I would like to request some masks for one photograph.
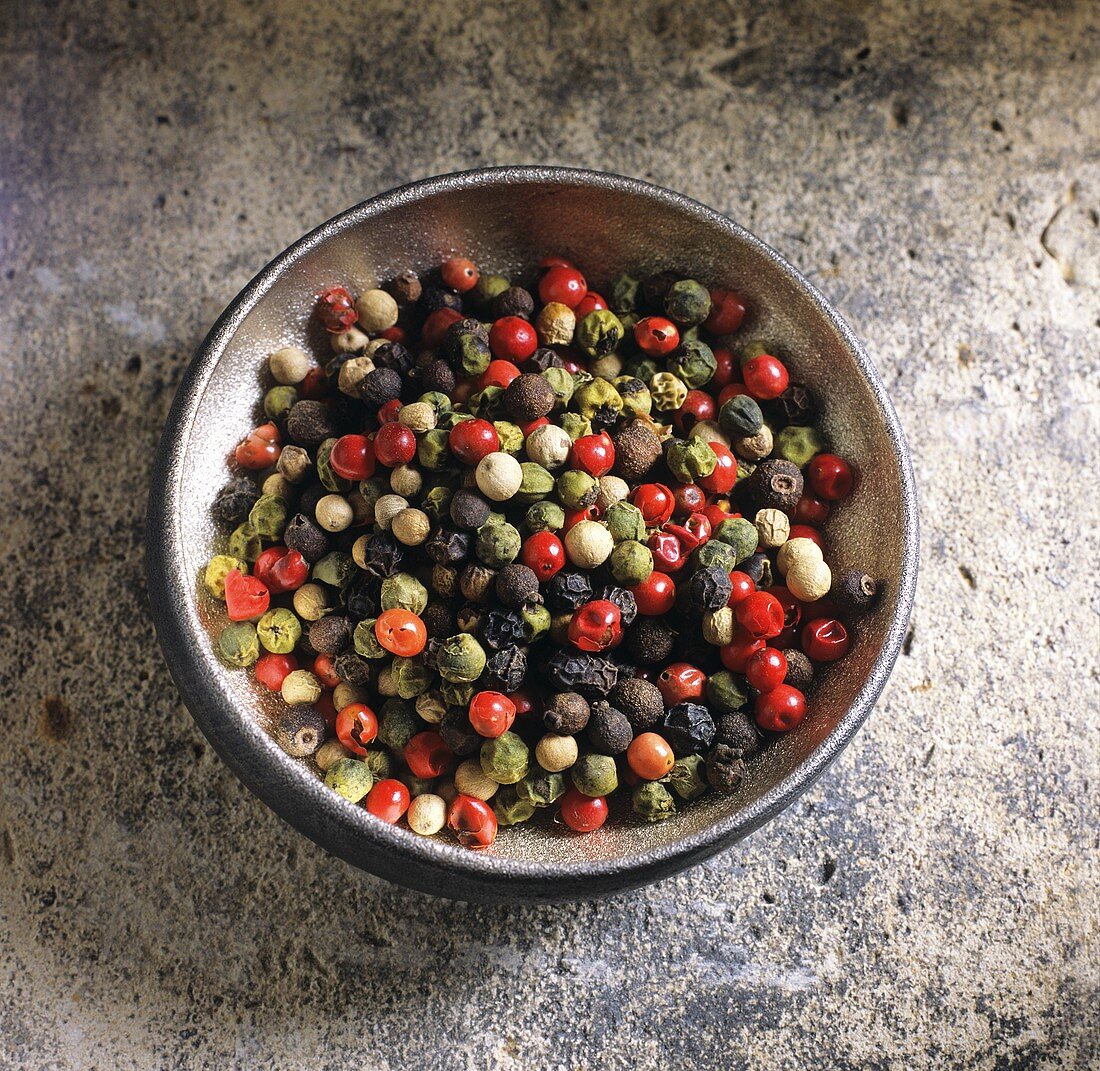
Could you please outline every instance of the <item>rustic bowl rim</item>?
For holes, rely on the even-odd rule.
[[[168,667],[186,706],[217,752],[249,789],[289,823],[330,852],[378,875],[444,896],[489,901],[549,901],[596,896],[644,884],[698,862],[747,836],[802,795],[839,755],[868,716],[888,680],[906,634],[916,588],[919,540],[917,493],[910,455],[900,423],[877,370],[854,332],[816,288],[780,254],[737,223],[699,201],[658,185],[608,172],[553,166],[506,166],[455,172],[418,180],[381,193],[329,219],[272,259],[233,299],[199,347],[182,379],[166,421],[153,467],[147,514],[146,567],[152,616]],[[241,710],[201,654],[201,642],[184,608],[194,592],[194,578],[185,574],[179,543],[181,473],[193,422],[212,372],[241,324],[279,278],[298,261],[339,232],[382,216],[393,208],[429,197],[502,184],[584,186],[654,200],[726,232],[731,239],[750,246],[790,279],[838,334],[870,387],[890,439],[901,478],[901,566],[897,603],[879,654],[855,700],[833,730],[795,770],[750,804],[694,833],[628,857],[561,864],[511,859],[467,851],[431,838],[420,838],[380,821],[329,792],[318,793],[316,777],[279,751],[247,711]]]

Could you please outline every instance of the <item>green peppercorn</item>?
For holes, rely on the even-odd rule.
[[[586,509],[597,501],[599,487],[598,481],[588,473],[580,470],[567,470],[556,479],[556,490],[558,499],[567,509],[576,510]]]
[[[727,544],[735,550],[737,562],[743,561],[756,552],[759,540],[759,533],[755,525],[745,517],[724,519],[714,531],[712,540]]]
[[[717,464],[717,456],[708,443],[697,438],[690,438],[686,440],[670,439],[665,450],[665,460],[669,469],[682,484],[694,483],[697,479],[709,476],[714,470]]]
[[[485,667],[486,659],[485,651],[475,637],[467,633],[462,633],[444,640],[436,655],[437,669],[444,680],[453,683],[469,683],[475,681],[481,674]]]
[[[440,391],[429,391],[419,396],[418,401],[430,405],[436,413],[437,421],[441,415],[450,412],[452,408],[452,404],[448,395]]]
[[[498,569],[513,562],[520,552],[522,541],[519,531],[507,521],[499,523],[485,525],[478,531],[475,546],[475,552],[479,560],[492,569]]]
[[[610,569],[616,582],[626,587],[630,587],[645,581],[653,571],[654,565],[653,554],[647,546],[637,540],[626,540],[616,545],[610,557]]]
[[[237,527],[230,535],[227,541],[227,551],[229,556],[250,563],[255,562],[262,552],[262,542],[259,534],[247,520]]]
[[[565,519],[564,511],[559,504],[548,501],[540,501],[531,506],[526,513],[523,523],[525,529],[532,534],[541,531],[559,531],[564,525]]]
[[[418,463],[425,469],[431,471],[438,471],[444,469],[451,460],[451,454],[449,448],[449,431],[441,428],[436,428],[420,437],[417,450]]]
[[[645,542],[647,532],[643,514],[635,505],[625,501],[614,502],[607,510],[604,520],[613,539],[617,544],[627,541]]]
[[[376,780],[384,780],[393,776],[394,762],[388,751],[380,749],[369,749],[362,760]]]
[[[507,730],[498,737],[484,741],[481,747],[479,756],[482,769],[487,776],[502,785],[512,785],[522,780],[528,772],[529,758],[529,749],[520,736]]]
[[[650,415],[653,403],[651,395],[645,381],[634,375],[620,375],[612,381],[622,400],[624,415],[630,417],[644,417]]]
[[[711,307],[710,295],[706,288],[693,279],[682,279],[672,283],[665,294],[664,305],[666,315],[682,328],[700,325],[709,315]]]
[[[378,715],[379,724],[377,741],[395,753],[401,753],[413,736],[427,728],[426,724],[419,718],[412,703],[404,699],[390,698],[383,705]]]
[[[465,319],[448,326],[444,342],[444,346],[454,366],[469,376],[478,376],[486,370],[491,359],[487,333],[482,325],[475,320]]]
[[[430,689],[435,679],[435,673],[424,665],[420,658],[394,657],[390,667],[393,682],[399,697],[403,699],[413,699]]]
[[[680,378],[690,389],[701,388],[710,381],[717,368],[717,361],[711,347],[699,340],[684,340],[670,358],[668,371]]]
[[[284,417],[298,400],[298,392],[293,386],[279,385],[268,390],[263,399],[263,406],[265,414],[270,420],[278,420]]]
[[[373,660],[378,660],[388,657],[388,653],[378,642],[375,630],[376,618],[370,618],[359,622],[353,632],[352,641],[355,652],[362,658]]]
[[[763,423],[763,415],[758,402],[746,394],[734,396],[725,402],[719,413],[719,424],[723,431],[731,437],[742,437],[757,434]]]
[[[729,672],[724,670],[710,676],[707,681],[706,692],[709,707],[716,713],[731,713],[740,709],[748,702],[749,696],[740,679]]]
[[[221,630],[218,637],[218,650],[223,661],[232,666],[243,667],[251,666],[258,660],[260,653],[260,644],[255,626],[249,621],[231,623]]]
[[[590,419],[585,417],[578,413],[566,412],[561,415],[559,423],[563,429],[572,441],[592,433],[592,427]]]
[[[706,777],[704,756],[697,754],[692,754],[677,760],[668,776],[668,781],[673,789],[682,799],[689,801],[703,795],[710,787]]]
[[[293,612],[284,608],[276,608],[268,611],[261,617],[256,627],[258,638],[267,651],[278,654],[288,654],[293,651],[301,636],[301,624]]]
[[[609,380],[596,378],[578,387],[572,399],[572,406],[585,420],[589,421],[598,416],[603,423],[611,425],[623,410],[623,399]],[[597,311],[588,317],[602,314]]]
[[[524,444],[524,437],[521,428],[514,423],[502,420],[494,420],[493,425],[498,434],[500,452],[517,455],[522,451]]]
[[[527,821],[535,814],[536,806],[530,800],[520,797],[514,785],[506,785],[493,796],[491,804],[499,825],[503,827],[512,826]]]
[[[551,387],[556,399],[556,406],[563,407],[568,405],[573,396],[575,388],[573,376],[563,368],[553,367],[543,371],[541,375]]]
[[[343,588],[357,572],[357,568],[352,557],[348,554],[338,551],[332,551],[323,557],[312,566],[311,575],[313,579],[337,588]]]
[[[440,524],[449,514],[450,506],[454,492],[448,487],[444,485],[437,485],[430,488],[423,496],[420,506],[434,524]]]
[[[397,573],[381,582],[380,603],[382,610],[403,609],[418,615],[423,613],[428,603],[428,593],[425,587],[419,580],[407,573]]]
[[[735,549],[731,545],[712,539],[694,551],[691,557],[691,564],[695,571],[717,567],[727,572],[733,571],[737,567],[738,561]]]
[[[449,708],[462,708],[464,715],[477,689],[472,683],[462,683],[443,681],[439,686],[440,696]]]
[[[518,609],[523,622],[525,637],[528,643],[534,643],[549,631],[552,618],[548,609],[539,603],[527,602]]]
[[[619,315],[635,311],[638,304],[639,281],[624,272],[613,281],[610,288],[608,302],[611,309]]]
[[[673,412],[681,407],[686,399],[688,389],[685,383],[678,377],[669,372],[662,371],[653,375],[649,382],[649,387],[652,397],[654,406],[661,412]]]
[[[642,381],[644,385],[650,383],[653,376],[664,370],[664,365],[651,357],[641,355],[630,360],[624,368],[624,374]]]
[[[544,807],[552,805],[565,793],[566,785],[564,774],[560,772],[549,772],[536,765],[515,787],[516,795],[537,807]]]
[[[497,385],[489,385],[479,391],[471,395],[467,403],[470,412],[479,418],[491,420],[502,415],[503,410],[502,405],[504,389]]]
[[[514,497],[516,501],[523,503],[533,503],[541,500],[554,490],[555,482],[553,475],[541,465],[531,461],[521,462],[522,478],[520,488]]]
[[[225,601],[225,577],[236,568],[243,576],[249,572],[249,564],[242,559],[229,555],[215,555],[208,563],[204,572],[204,585],[213,597]]]
[[[741,349],[738,356],[740,365],[742,366],[754,358],[765,354],[769,354],[773,353],[774,347],[770,347],[769,344],[757,339],[746,342]]]
[[[638,816],[651,823],[662,821],[672,817],[676,814],[675,799],[664,785],[658,781],[643,781],[636,786],[632,794],[632,809]]]
[[[345,492],[353,486],[351,481],[339,476],[332,468],[330,458],[331,452],[337,441],[337,438],[327,438],[319,446],[317,450],[316,468],[318,477],[325,488],[334,493]]]
[[[575,330],[574,343],[590,358],[601,357],[614,351],[622,340],[625,333],[622,323],[614,313],[609,310],[594,310],[578,322]]]
[[[570,770],[571,780],[579,792],[592,797],[608,796],[618,788],[618,780],[615,759],[608,755],[590,753],[581,756]]]
[[[338,760],[329,768],[325,775],[325,784],[339,795],[353,803],[358,803],[368,794],[373,786],[375,778],[367,764],[359,759],[347,757]]]
[[[825,441],[815,427],[792,426],[781,430],[774,438],[774,454],[779,457],[792,463],[801,469],[817,454],[825,450]]]

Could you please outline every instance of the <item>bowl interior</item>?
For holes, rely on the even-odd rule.
[[[875,671],[883,678],[896,652],[899,616],[907,616],[911,575],[912,509],[906,498],[907,462],[892,414],[863,371],[858,346],[812,290],[766,247],[721,217],[695,204],[638,183],[534,173],[489,174],[399,190],[339,217],[280,258],[253,283],[212,336],[191,375],[198,377],[181,425],[179,455],[168,475],[174,510],[163,540],[183,571],[185,604],[176,608],[212,693],[228,698],[248,735],[256,734],[270,753],[270,769],[245,775],[254,791],[268,799],[264,781],[280,786],[279,812],[312,835],[318,834],[287,802],[287,794],[304,809],[316,805],[319,785],[308,764],[289,759],[267,738],[264,726],[278,702],[242,672],[224,669],[213,653],[212,638],[220,613],[201,593],[197,579],[208,557],[222,547],[209,513],[212,499],[228,477],[226,461],[234,445],[257,420],[264,357],[283,344],[317,347],[307,328],[315,295],[324,286],[344,283],[354,290],[376,284],[403,269],[427,270],[455,251],[470,256],[486,270],[527,275],[539,258],[554,251],[576,259],[597,291],[624,268],[638,276],[664,268],[745,293],[751,302],[752,322],[738,337],[766,339],[785,358],[794,379],[810,384],[823,405],[823,427],[833,448],[854,462],[859,477],[852,497],[834,509],[827,527],[830,562],[838,569],[857,567],[885,580],[885,598],[859,625],[850,657],[829,670],[813,696],[811,717],[756,759],[742,788],[735,796],[703,798],[672,821],[651,826],[609,823],[597,834],[580,838],[535,824],[506,831],[489,858],[421,840],[405,830],[386,830],[390,843],[491,869],[508,860],[523,860],[546,872],[596,862],[616,868],[689,842],[747,832],[762,820],[761,800],[784,792],[814,760],[857,726],[841,724]],[[330,796],[328,805],[343,808],[335,851],[362,864],[362,853],[343,841],[378,842],[380,824],[363,811]],[[225,718],[226,711],[207,710],[205,718]],[[193,709],[203,698],[187,696]]]

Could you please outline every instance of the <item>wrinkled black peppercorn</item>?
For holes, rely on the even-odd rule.
[[[334,658],[333,663],[334,669],[341,679],[349,684],[361,686],[368,684],[371,678],[371,668],[368,662],[362,659],[353,650],[345,650]]]
[[[564,691],[576,691],[590,699],[598,699],[607,695],[617,682],[619,673],[618,668],[614,662],[601,656],[562,648],[554,652],[548,662],[549,677],[554,687]]]
[[[745,775],[746,767],[740,752],[725,745],[719,744],[709,754],[706,761],[706,775],[709,783],[716,791],[728,793],[735,791],[741,784]]]
[[[448,363],[440,359],[436,359],[427,365],[421,372],[421,384],[426,391],[436,391],[448,395],[455,389],[456,381],[454,372]]]
[[[401,375],[407,375],[413,366],[413,358],[408,349],[401,342],[387,341],[373,352],[372,358],[376,366],[390,369]]]
[[[690,606],[699,612],[718,609],[727,605],[732,591],[732,585],[728,571],[715,566],[698,570],[692,575],[686,587],[687,596]]]
[[[626,628],[634,622],[637,616],[637,603],[634,594],[625,588],[615,586],[606,586],[599,591],[595,598],[602,600],[611,601],[620,611],[622,628]]]
[[[387,578],[398,572],[405,557],[405,550],[390,532],[380,532],[370,537],[363,551],[364,569],[370,575],[380,578]]]
[[[489,656],[484,672],[486,686],[490,689],[507,693],[516,691],[523,685],[527,672],[527,660],[526,649],[518,646],[513,646],[496,651]]]
[[[641,286],[643,297],[647,306],[663,314],[665,298],[671,286],[680,276],[674,272],[664,271],[649,276],[644,279]]]
[[[487,611],[482,626],[482,637],[486,646],[497,650],[522,644],[526,637],[523,618],[517,611],[495,607]]]
[[[438,638],[443,639],[455,634],[457,628],[455,611],[450,604],[439,601],[433,601],[428,604],[421,616],[429,638]]]
[[[587,574],[568,570],[560,570],[549,582],[546,587],[546,604],[553,610],[565,612],[575,610],[592,599],[593,591],[591,582]]]
[[[400,398],[403,382],[400,374],[391,368],[377,367],[360,380],[357,388],[359,397],[367,406],[377,409],[392,400]]]
[[[564,366],[564,359],[555,351],[547,347],[539,347],[524,365],[524,370],[534,372],[541,372],[551,368],[559,368]]]
[[[608,755],[618,755],[626,751],[633,738],[631,723],[623,713],[613,707],[603,699],[592,704],[590,718],[587,725],[587,738],[595,750]]]
[[[306,561],[312,564],[318,561],[328,552],[329,546],[327,535],[315,522],[305,515],[300,513],[292,517],[285,527],[283,535],[283,542],[290,549],[298,551]]]
[[[236,525],[246,519],[252,507],[260,496],[254,482],[247,478],[235,478],[219,491],[211,507],[211,512],[215,519],[228,525]]]
[[[709,747],[715,735],[716,727],[708,708],[699,703],[683,702],[671,708],[664,720],[664,735],[678,757],[701,752]]]
[[[426,553],[434,562],[444,565],[453,565],[465,561],[469,554],[470,542],[470,537],[468,533],[441,529],[435,530],[423,546]]]
[[[762,408],[770,426],[777,431],[789,425],[806,426],[815,424],[819,415],[816,401],[811,391],[804,384],[792,383],[777,398],[764,402]]]
[[[467,709],[459,707],[449,708],[438,727],[438,731],[445,744],[458,756],[463,757],[476,753],[484,742],[482,737],[475,732],[470,722]]]
[[[452,291],[435,285],[423,286],[417,302],[417,309],[426,317],[437,311],[446,308],[461,312],[463,308],[462,298]]]

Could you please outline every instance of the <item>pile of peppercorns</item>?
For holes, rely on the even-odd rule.
[[[815,671],[847,653],[850,633],[836,616],[868,608],[879,585],[858,572],[835,578],[824,559],[821,524],[854,483],[848,463],[825,451],[813,395],[761,341],[731,346],[748,315],[742,296],[671,273],[614,279],[603,299],[573,264],[557,256],[542,260],[530,290],[456,256],[425,281],[411,271],[357,296],[337,285],[319,295],[315,314],[332,347],[321,363],[293,345],[271,353],[263,422],[235,450],[240,471],[216,497],[212,512],[233,531],[205,571],[204,584],[229,612],[216,646],[226,664],[253,668],[257,680],[284,700],[273,726],[277,741],[292,757],[311,758],[332,790],[378,817],[430,836],[447,827],[466,847],[488,848],[500,826],[523,822],[552,806],[569,829],[589,833],[604,824],[611,796],[625,783],[635,815],[655,823],[706,791],[733,792],[766,739],[800,724]]]

